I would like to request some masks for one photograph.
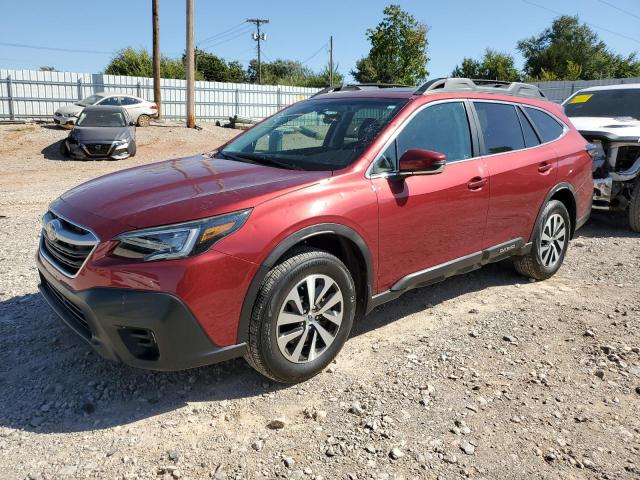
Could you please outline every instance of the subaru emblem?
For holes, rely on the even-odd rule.
[[[58,219],[53,219],[45,225],[45,232],[48,239],[53,242],[58,239],[58,231],[62,229],[62,225]]]

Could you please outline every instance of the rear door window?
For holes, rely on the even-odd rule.
[[[544,143],[552,141],[560,137],[564,131],[564,127],[550,115],[536,108],[524,107],[531,118],[542,138],[542,142]]]
[[[140,100],[136,99],[136,98],[124,96],[125,97],[121,97],[121,105],[123,106],[127,106],[134,105],[140,103]]]
[[[486,152],[488,154],[493,154],[507,152],[525,148],[525,142],[522,130],[516,109],[514,105],[485,102],[473,102],[478,115],[483,135]]]

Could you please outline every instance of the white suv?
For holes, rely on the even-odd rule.
[[[598,147],[599,155],[595,156],[593,165],[594,185],[594,208],[609,210],[628,211],[630,227],[636,232],[640,232],[640,84],[624,84],[586,88],[577,92],[563,102],[565,112],[575,126],[586,139]]]
[[[116,93],[106,93],[104,92],[95,94],[73,104],[61,107],[54,113],[54,121],[56,124],[71,128],[77,120],[77,118],[83,108],[89,105],[114,106],[120,106],[126,109],[129,116],[137,125],[143,127],[149,125],[151,118],[157,115],[157,106],[156,104],[134,96]]]

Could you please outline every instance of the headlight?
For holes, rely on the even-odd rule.
[[[126,140],[117,140],[114,142],[114,146],[117,148],[123,147],[127,147],[129,142]]]
[[[205,251],[217,241],[239,229],[246,221],[252,209],[240,211],[192,222],[128,232],[117,237],[114,239],[120,242],[113,252],[114,255],[127,258],[140,259],[146,261],[181,258],[196,255]]]

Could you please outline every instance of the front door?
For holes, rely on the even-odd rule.
[[[371,171],[371,180],[378,197],[379,211],[379,264],[378,291],[386,290],[403,276],[480,251],[484,232],[489,201],[488,178],[483,158],[475,158],[467,107],[463,101],[446,101],[428,105],[420,110],[403,126],[395,139],[376,160]],[[442,173],[431,175],[414,175],[399,181],[384,176],[397,168],[399,155],[414,148],[437,151],[447,155],[447,164]]]

